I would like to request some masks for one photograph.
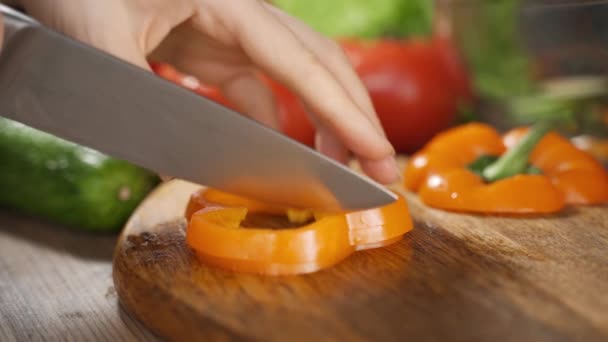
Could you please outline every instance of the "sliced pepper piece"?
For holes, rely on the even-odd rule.
[[[202,261],[221,267],[233,270],[275,275],[313,272],[336,263],[343,259],[354,251],[384,246],[399,241],[405,233],[413,228],[406,200],[401,195],[397,201],[385,207],[341,214],[329,213],[313,213],[276,206],[211,189],[201,189],[192,195],[186,211],[186,217],[189,221],[187,233],[187,243],[195,250]],[[245,226],[248,213],[255,214],[288,216],[290,222],[301,225],[295,228],[274,229],[257,222],[255,227]]]
[[[555,133],[548,133],[539,143],[530,156],[530,162],[541,170],[550,179],[554,186],[564,194],[566,203],[577,205],[599,204],[608,201],[608,174],[603,166],[587,152],[580,150],[567,139]],[[517,128],[505,134],[503,141],[506,147],[510,148],[523,138],[528,131],[528,128]]]
[[[306,273],[316,271],[335,264],[354,252],[354,246],[350,244],[345,217],[340,215],[328,216],[312,223],[298,228],[278,229],[259,227],[242,228],[241,224],[247,215],[247,209],[242,207],[214,207],[201,210],[193,214],[188,227],[186,238],[188,245],[196,251],[199,258],[204,262],[232,270],[246,272],[260,273],[272,275]]]
[[[249,212],[257,213],[262,212],[270,214],[282,214],[286,212],[288,208],[269,204],[249,198],[239,196],[218,190],[209,188],[205,188],[199,190],[192,194],[188,203],[186,210],[185,217],[189,220],[194,213],[206,207],[213,206],[218,206],[241,207],[247,208]]]
[[[482,156],[499,156],[521,144],[530,131],[526,128],[515,129],[501,137],[495,129],[487,125],[477,123],[473,123],[451,129],[439,135],[408,161],[404,179],[406,188],[419,193],[420,199],[429,206],[448,210],[483,213],[503,213],[510,214],[533,213],[551,213],[559,211],[567,204],[595,204],[608,201],[608,181],[606,172],[601,165],[586,153],[577,149],[567,140],[554,133],[536,137],[541,140],[532,149],[528,161],[534,168],[526,167],[530,170],[540,169],[543,174],[518,174],[491,182],[466,168]]]
[[[426,181],[429,171],[439,169],[444,169],[462,165],[468,165],[480,157],[501,155],[505,152],[505,147],[498,132],[490,126],[476,123],[472,123],[461,126],[456,129],[449,129],[439,134],[426,145],[423,149],[412,156],[408,161],[404,176],[405,188],[417,192],[422,184]]]
[[[398,200],[384,207],[345,213],[349,228],[351,244],[357,245],[357,250],[384,246],[396,241],[392,239],[397,238],[414,228],[405,197],[397,193]],[[208,188],[200,190],[192,194],[186,210],[185,216],[189,220],[194,213],[206,207],[222,206],[239,207],[246,207],[250,213],[262,213],[279,215],[286,214],[291,222],[304,222],[312,215],[318,219],[327,216],[335,215],[335,213],[312,213],[264,203],[259,201]]]
[[[375,248],[389,245],[401,239],[402,236],[413,228],[413,224],[409,213],[409,209],[406,201],[404,197],[398,194],[398,200],[384,207],[347,213],[346,218],[348,224],[351,244],[355,245],[357,250],[361,250]]]

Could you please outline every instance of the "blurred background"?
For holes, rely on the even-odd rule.
[[[389,136],[401,153],[412,153],[439,131],[452,124],[473,120],[488,122],[503,130],[549,117],[558,120],[561,133],[570,136],[579,147],[591,151],[605,162],[607,158],[608,108],[606,101],[606,74],[608,70],[608,1],[564,0],[337,0],[273,0],[274,4],[307,23],[317,30],[338,40],[346,50],[369,90]],[[399,53],[390,49],[402,49]]]

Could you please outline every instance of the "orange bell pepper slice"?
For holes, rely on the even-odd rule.
[[[587,153],[578,149],[567,140],[554,133],[545,134],[531,151],[528,162],[542,171],[541,175],[527,174],[519,174],[488,183],[482,177],[466,167],[483,155],[502,155],[522,141],[529,131],[526,127],[513,130],[501,137],[495,129],[487,125],[476,123],[472,123],[451,129],[440,134],[408,161],[404,177],[404,182],[407,189],[418,192],[421,200],[429,206],[447,210],[482,213],[524,214],[529,213],[553,213],[559,211],[567,204],[595,204],[608,201],[608,177],[605,169]]]
[[[185,214],[185,217],[189,220],[194,213],[204,208],[211,206],[219,206],[242,207],[247,208],[249,212],[257,213],[282,214],[286,212],[289,208],[269,204],[256,200],[235,195],[215,189],[208,188],[199,190],[192,194],[188,203]]]
[[[576,205],[599,204],[608,201],[608,174],[603,166],[587,152],[580,150],[567,139],[555,133],[548,133],[539,143],[530,156],[530,162],[542,170],[550,179],[554,186],[564,194],[566,203]],[[506,133],[503,140],[506,147],[513,147],[527,132],[529,128],[518,128]]]
[[[195,250],[198,256],[203,262],[231,270],[272,275],[308,273],[336,264],[355,251],[383,246],[399,241],[405,233],[413,228],[406,201],[402,196],[395,202],[384,207],[342,214],[314,213],[315,220],[295,228],[275,229],[264,227],[242,227],[248,213],[286,215],[290,209],[272,205],[211,189],[202,189],[192,195],[186,211],[186,217],[189,221],[186,239],[189,246]],[[290,221],[298,220],[290,217]]]
[[[350,244],[347,225],[344,216],[327,216],[313,223],[297,228],[280,230],[260,227],[252,228],[242,228],[241,224],[247,214],[247,209],[242,207],[204,209],[195,213],[191,218],[186,236],[186,240],[189,246],[194,249],[201,260],[207,263],[231,270],[267,274],[272,275],[306,273],[315,271],[336,264],[354,251],[354,246]]]
[[[345,214],[348,225],[351,244],[355,245],[357,250],[361,250],[375,248],[389,245],[401,239],[402,236],[413,228],[412,220],[409,213],[409,209],[406,201],[404,197],[398,194],[398,200],[384,207],[352,212]]]
[[[489,126],[475,123],[461,126],[454,129],[447,130],[439,134],[433,139],[420,151],[412,156],[408,161],[404,176],[404,182],[405,188],[417,192],[422,184],[426,182],[429,172],[436,170],[445,169],[456,167],[460,168],[471,163],[471,162],[484,155],[501,155],[505,152],[505,147],[500,136],[496,130]]]

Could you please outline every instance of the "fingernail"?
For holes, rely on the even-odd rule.
[[[392,158],[394,162],[395,166],[397,166],[395,159],[396,153],[396,151],[393,145],[387,140],[386,140],[388,145],[389,145],[389,152],[391,156],[390,158]],[[387,138],[385,136],[384,139],[386,139]]]

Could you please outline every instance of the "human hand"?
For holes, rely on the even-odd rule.
[[[319,151],[341,162],[346,162],[350,151],[357,157],[363,170],[373,178],[384,183],[395,181],[399,176],[394,157],[394,150],[386,138],[366,90],[356,75],[339,46],[278,9],[260,0],[69,0],[22,0],[24,6],[30,14],[46,25],[67,35],[96,47],[143,68],[149,69],[147,58],[152,55],[155,60],[167,62],[197,77],[206,84],[217,86],[241,112],[274,128],[278,127],[272,95],[257,76],[258,69],[294,90],[314,114],[312,118],[317,128],[316,144]]]

